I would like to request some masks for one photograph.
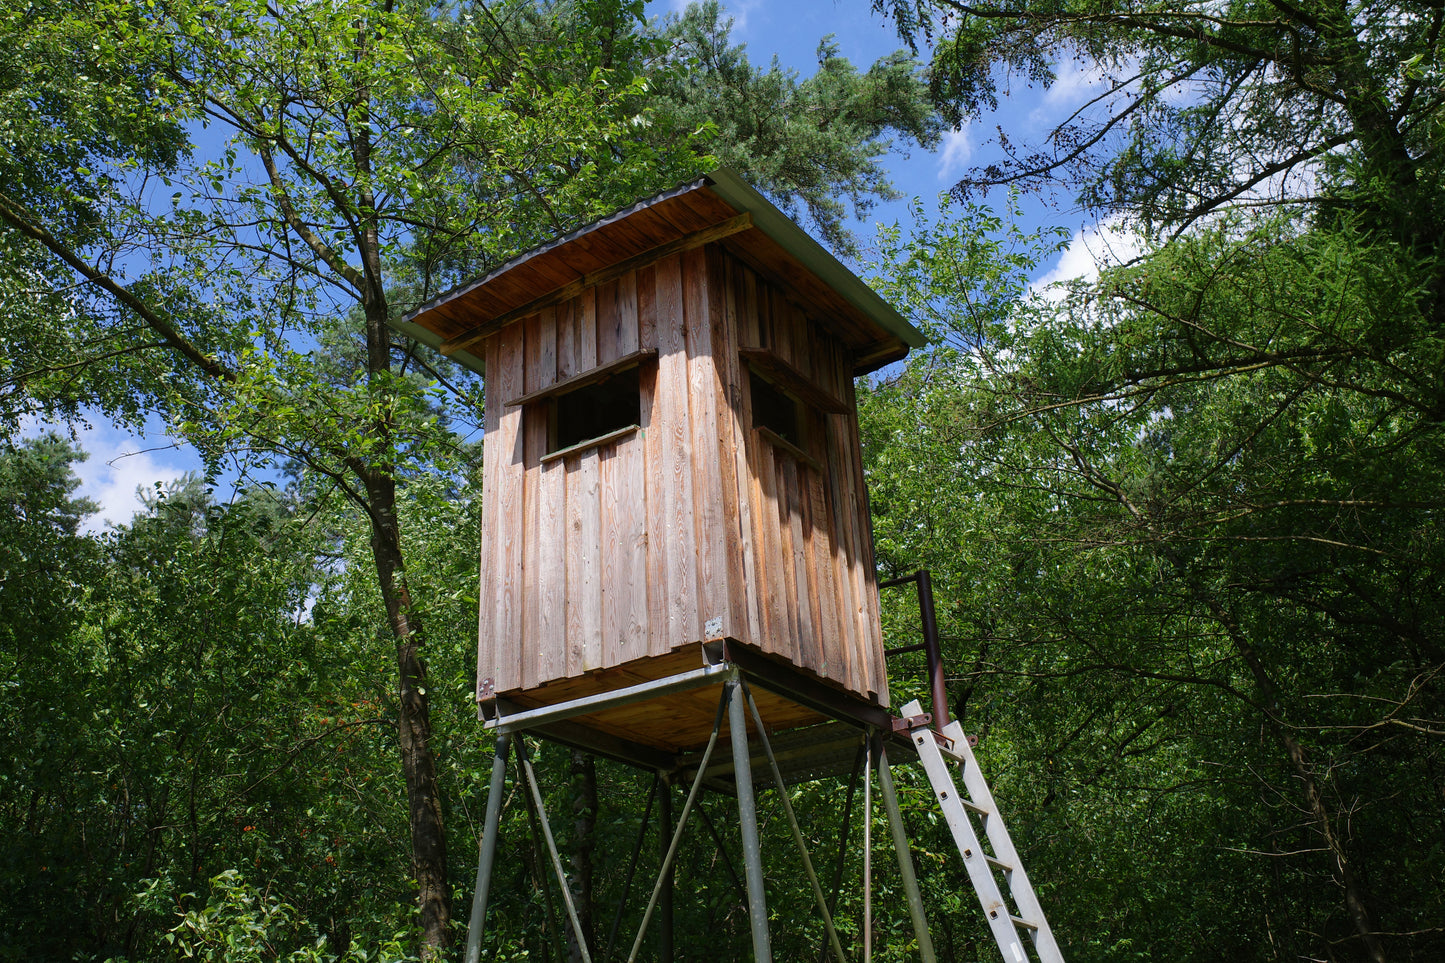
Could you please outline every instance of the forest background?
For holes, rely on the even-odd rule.
[[[0,514],[0,812],[0,959],[443,959],[459,941],[488,764],[471,705],[480,384],[385,327],[410,306],[571,226],[723,163],[737,168],[838,252],[862,260],[881,291],[929,332],[932,348],[859,387],[881,571],[933,570],[953,699],[973,732],[1060,939],[1072,959],[1437,959],[1445,955],[1441,540],[1445,271],[1441,265],[1442,7],[1424,3],[878,2],[873,13],[905,50],[859,69],[825,45],[807,76],[749,63],[714,7],[648,23],[642,3],[207,2],[203,0],[6,0],[0,8],[0,485],[14,510]],[[566,781],[552,788],[593,951],[605,950],[620,878],[592,870],[625,858],[649,800],[648,778],[542,747]],[[203,473],[150,490],[135,518],[97,532],[76,489],[81,453],[62,427],[87,421],[162,428],[197,451]],[[693,960],[747,955],[726,801],[713,799],[679,869],[677,928]],[[523,807],[513,806],[487,957],[571,958]],[[985,959],[995,953],[918,784],[904,784],[943,959]],[[1038,229],[1037,197],[1058,198],[1060,217],[1134,229],[1137,258],[1058,289],[1036,285],[1070,234]],[[923,200],[875,239],[852,219],[894,195],[887,158],[899,147],[968,161],[942,207]],[[989,150],[970,133],[1016,91],[1053,91],[1083,75],[1090,91],[1078,108],[1038,135],[1003,121]],[[780,956],[816,955],[823,939],[791,877],[785,828],[768,819]],[[839,830],[833,789],[803,785],[792,796],[820,848]],[[906,916],[878,920],[879,959],[911,957]],[[856,890],[845,889],[838,916],[854,940],[862,913]],[[917,618],[900,603],[886,618],[898,636]]]

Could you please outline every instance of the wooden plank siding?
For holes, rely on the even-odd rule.
[[[536,706],[616,685],[618,667],[650,659],[663,664],[711,637],[730,637],[874,703],[887,705],[869,527],[852,387],[853,355],[840,337],[722,242],[674,253],[595,285],[490,334],[477,349],[487,365],[478,688]],[[638,370],[640,428],[545,460],[551,431],[546,397],[507,409],[504,404],[649,348]],[[803,455],[769,440],[753,426],[750,387],[754,367],[739,353],[745,349],[769,351],[820,392],[848,403],[843,415],[807,409]]]

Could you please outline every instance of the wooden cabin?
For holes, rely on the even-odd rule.
[[[862,469],[853,379],[901,358],[924,339],[902,317],[734,173],[721,171],[627,208],[518,258],[414,311],[397,327],[485,375],[485,426],[477,698],[538,707],[699,667],[706,643],[722,640],[845,699],[888,705],[867,497]],[[705,695],[650,711],[646,721],[623,714],[591,723],[646,745],[676,751],[707,737],[717,698]],[[768,710],[782,727],[816,720],[816,714],[777,700]]]

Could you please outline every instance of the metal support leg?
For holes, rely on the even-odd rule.
[[[921,893],[916,877],[906,832],[898,803],[884,746],[880,740],[878,744],[878,767],[879,787],[889,819],[890,829],[904,887],[911,919],[923,963],[937,963],[930,936]]]
[[[788,797],[788,790],[766,734],[760,714],[750,692],[744,687],[747,702],[758,733],[758,737],[768,760],[776,791],[785,813],[795,844],[798,849],[806,875],[810,883],[825,926],[825,931],[838,963],[847,963],[836,931],[827,900],[809,854],[804,838]]]
[[[867,758],[864,775],[863,868],[863,963],[872,963],[872,938],[873,930],[872,907],[872,775],[875,735],[871,729],[868,734]]]
[[[729,717],[734,763],[734,776],[739,808],[739,821],[748,892],[748,907],[752,933],[755,963],[772,963],[755,796],[753,789],[748,745],[745,698],[741,686],[735,683],[731,685]]]
[[[541,823],[545,841],[572,929],[576,939],[576,945],[584,963],[591,963],[586,936],[582,930],[566,875],[546,814],[543,800],[523,741],[518,744],[518,756],[521,770],[535,804]]]
[[[464,959],[466,963],[479,963],[481,939],[484,927],[492,872],[494,866],[500,813],[505,786],[505,772],[511,737],[505,733],[498,736],[495,743],[494,759],[484,822],[484,830],[479,849],[479,860]]]

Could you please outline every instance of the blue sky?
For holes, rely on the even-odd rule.
[[[869,0],[735,0],[722,6],[733,21],[733,40],[745,44],[755,66],[766,66],[775,55],[782,65],[806,77],[816,69],[816,49],[821,38],[833,34],[843,55],[861,69],[901,46],[892,25],[872,11]],[[1094,76],[1085,64],[1062,66],[1058,82],[1047,91],[1014,83],[997,111],[949,134],[935,152],[913,148],[886,158],[894,183],[907,198],[920,197],[931,211],[939,192],[947,189],[967,166],[988,159],[996,127],[1002,125],[1014,139],[1035,139],[1090,98]],[[184,472],[202,468],[193,451],[170,442],[157,423],[145,436],[129,435],[98,419],[79,431],[79,441],[91,456],[80,468],[83,494],[99,502],[103,509],[89,521],[92,531],[127,522],[140,505],[135,489],[168,483]],[[1028,197],[1022,200],[1026,228],[1064,227],[1074,234],[1069,250],[1040,274],[1039,283],[1090,273],[1098,259],[1127,257],[1134,250],[1124,235],[1101,230],[1066,200],[1051,204],[1044,199]],[[907,201],[876,207],[869,221],[907,225],[910,214]],[[684,0],[652,0],[647,7],[651,17],[684,8]],[[875,234],[872,223],[853,226],[865,244]]]

